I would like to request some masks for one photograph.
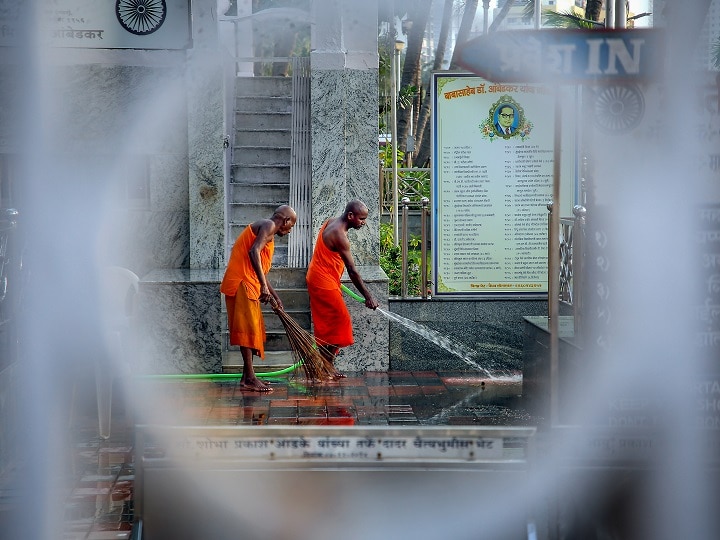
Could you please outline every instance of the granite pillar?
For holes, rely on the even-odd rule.
[[[379,266],[379,184],[377,176],[378,163],[378,80],[377,2],[337,2],[330,0],[314,0],[313,5],[314,24],[312,34],[311,77],[312,195],[313,240],[324,220],[341,214],[350,199],[361,199],[368,205],[369,214],[366,226],[349,234],[354,259],[364,280],[383,308],[387,308],[388,278]],[[389,365],[388,338],[388,320],[379,313],[368,310],[350,297],[345,298],[353,319],[355,344],[343,350],[336,365],[342,370],[386,370]],[[345,275],[343,281],[351,285]]]
[[[192,0],[192,29],[193,47],[187,51],[186,79],[187,95],[189,170],[190,267],[196,269],[219,268],[224,262],[224,157],[223,137],[224,133],[223,61],[218,34],[218,19],[217,0]]]

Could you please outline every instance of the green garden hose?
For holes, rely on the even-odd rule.
[[[145,379],[207,379],[213,380],[222,379],[237,379],[242,377],[242,372],[238,373],[211,373],[189,374],[160,374],[142,375],[137,378]],[[296,369],[302,365],[302,360],[289,367],[274,371],[268,372],[256,372],[256,376],[261,378],[268,377],[273,377],[286,374]]]
[[[364,298],[353,291],[346,286],[341,284],[341,289],[353,298],[359,302],[363,303],[366,302]]]

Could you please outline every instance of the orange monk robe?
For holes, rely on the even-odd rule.
[[[220,292],[225,295],[227,311],[230,344],[246,347],[254,350],[257,356],[264,358],[264,344],[266,340],[266,332],[259,299],[260,293],[260,282],[253,268],[249,255],[250,249],[255,241],[256,235],[248,225],[240,235],[233,246],[227,268],[220,286]],[[265,276],[269,272],[274,252],[274,238],[263,247],[260,253],[261,268]]]
[[[312,258],[309,265],[306,277],[315,337],[322,344],[329,344],[344,347],[354,343],[351,318],[340,289],[340,279],[345,268],[344,262],[338,253],[330,250],[323,241],[322,234],[327,224],[327,220],[320,229]]]

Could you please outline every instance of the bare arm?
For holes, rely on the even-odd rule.
[[[375,309],[380,305],[369,291],[355,265],[353,257],[350,248],[350,243],[347,237],[341,230],[333,228],[324,239],[329,248],[338,253],[344,262],[348,275],[353,283],[365,299],[365,306],[371,309]]]
[[[249,257],[253,268],[260,282],[260,295],[259,300],[263,303],[267,303],[270,299],[271,295],[276,297],[271,290],[262,269],[260,254],[262,250],[274,237],[274,226],[273,222],[269,220],[265,220],[260,223],[256,232],[255,230],[256,238],[249,251]]]

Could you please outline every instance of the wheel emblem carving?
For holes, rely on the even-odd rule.
[[[597,94],[593,109],[595,123],[601,130],[611,133],[622,133],[630,131],[639,125],[644,115],[644,98],[639,88],[633,85],[621,86],[603,87]]]
[[[145,35],[153,33],[161,27],[165,19],[167,12],[165,0],[117,0],[115,9],[118,20],[123,27],[129,32],[136,35]]]

